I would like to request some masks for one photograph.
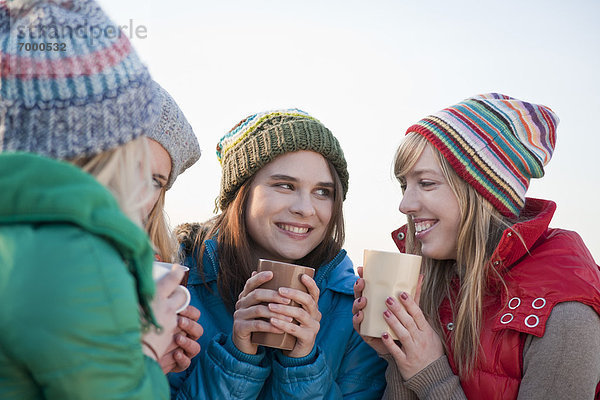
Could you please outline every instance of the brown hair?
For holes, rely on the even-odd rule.
[[[220,267],[218,277],[218,286],[221,297],[230,310],[233,311],[238,297],[251,274],[256,268],[257,259],[252,250],[254,243],[247,230],[245,219],[245,211],[251,186],[255,175],[252,175],[238,190],[234,198],[221,213],[210,222],[210,226],[201,233],[197,235],[194,241],[193,251],[198,255],[197,264],[202,272],[202,258],[205,247],[205,239],[216,237]],[[303,258],[295,261],[296,264],[310,266],[316,269],[333,259],[341,249],[345,238],[343,212],[343,188],[340,179],[334,166],[330,161],[326,160],[335,185],[332,217],[328,225],[324,239],[319,245]]]

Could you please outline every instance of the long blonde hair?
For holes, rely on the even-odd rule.
[[[506,289],[504,281],[492,264],[490,259],[501,238],[503,230],[515,223],[504,217],[470,185],[457,175],[451,166],[438,150],[431,146],[436,159],[449,185],[457,199],[461,216],[457,239],[457,260],[439,260],[423,257],[422,266],[424,277],[420,300],[420,307],[440,337],[444,338],[439,313],[439,308],[444,298],[456,299],[456,304],[452,304],[454,327],[453,349],[455,363],[461,376],[468,376],[479,362],[480,335],[482,316],[482,302],[484,295],[497,288],[492,288],[488,285],[490,274],[494,275],[502,288]],[[394,168],[395,177],[402,183],[429,143],[425,137],[416,133],[409,133],[396,152]],[[406,252],[414,254],[421,254],[420,244],[415,240],[415,227],[411,217],[407,215],[408,221]],[[461,284],[457,292],[452,286],[452,281],[457,278]]]
[[[142,226],[144,204],[151,196],[152,185],[150,163],[150,151],[145,137],[141,137],[108,151],[89,157],[81,157],[69,161],[92,175],[102,184],[109,189],[117,201],[122,211],[137,225]]]
[[[166,187],[163,187],[155,204],[151,211],[145,224],[145,228],[161,260],[167,262],[179,262],[180,258],[178,252],[178,248],[177,241],[170,229],[164,209]]]

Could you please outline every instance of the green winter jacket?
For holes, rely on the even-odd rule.
[[[168,398],[168,383],[157,362],[144,355],[140,344],[142,325],[139,311],[147,308],[155,287],[151,278],[152,249],[146,234],[121,212],[114,197],[90,175],[69,164],[30,154],[0,154],[0,399],[143,399]]]

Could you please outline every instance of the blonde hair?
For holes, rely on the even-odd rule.
[[[173,263],[174,262],[179,262],[180,258],[178,252],[178,248],[177,241],[170,229],[164,209],[166,187],[163,187],[155,204],[151,211],[145,224],[145,228],[148,233],[157,253],[162,261]]]
[[[123,213],[138,225],[142,227],[144,203],[151,197],[152,185],[150,163],[150,151],[145,137],[141,137],[111,150],[89,157],[82,157],[69,161],[92,175],[103,185],[108,188],[116,199]]]
[[[480,335],[482,316],[482,302],[484,295],[499,287],[492,288],[488,285],[490,273],[495,276],[500,287],[506,288],[504,281],[492,264],[490,259],[505,229],[515,222],[504,217],[469,184],[460,178],[440,152],[431,145],[436,159],[449,185],[457,199],[461,217],[458,231],[456,260],[439,260],[423,257],[422,266],[424,277],[420,300],[420,306],[425,315],[439,335],[443,337],[439,312],[439,308],[444,298],[457,299],[457,303],[452,305],[454,327],[453,354],[460,376],[468,376],[479,362]],[[429,143],[425,137],[416,133],[409,133],[396,152],[394,167],[395,176],[402,184],[405,178]],[[415,227],[411,217],[407,215],[408,229],[406,237],[406,252],[414,254],[421,254],[420,244],[415,240]],[[460,283],[458,293],[452,286],[452,282],[457,277]]]

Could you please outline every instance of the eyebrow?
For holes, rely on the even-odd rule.
[[[435,174],[436,175],[440,175],[440,172],[432,169],[420,169],[418,170],[414,170],[410,173],[413,175],[421,175],[427,173]]]
[[[298,179],[294,177],[286,175],[280,174],[270,175],[270,179],[275,180],[281,180],[294,182],[298,182]],[[314,186],[329,187],[334,188],[335,184],[332,182],[319,182]]]

